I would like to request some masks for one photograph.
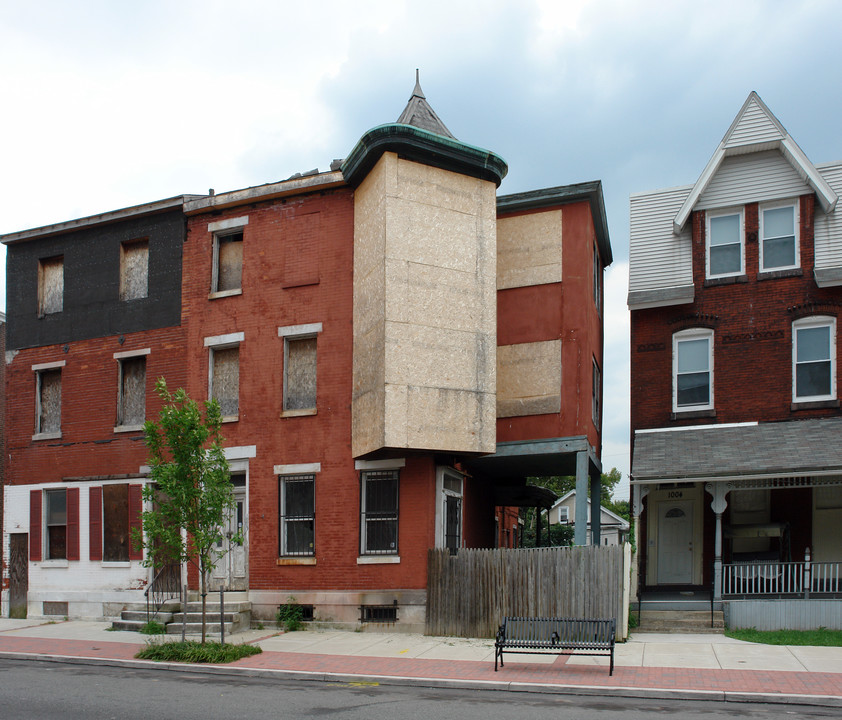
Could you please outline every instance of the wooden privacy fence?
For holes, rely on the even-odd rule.
[[[629,545],[617,546],[587,546],[527,549],[461,549],[453,556],[448,549],[433,549],[428,552],[426,635],[493,638],[504,616],[595,618],[615,618],[617,622],[617,640],[626,639],[630,553]]]

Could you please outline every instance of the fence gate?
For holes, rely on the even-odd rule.
[[[582,618],[615,618],[617,622],[617,639],[626,639],[629,584],[630,550],[628,545],[523,549],[460,549],[455,556],[446,549],[429,550],[428,558],[426,633],[430,635],[473,637],[493,637],[503,616],[577,617]]]

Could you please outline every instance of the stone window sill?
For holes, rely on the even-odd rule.
[[[812,401],[800,402],[796,401],[791,404],[791,411],[808,410],[832,408],[840,408],[840,401],[837,399],[828,399],[830,400]]]
[[[305,556],[303,557],[282,557],[277,559],[276,564],[279,566],[313,566],[317,564],[316,557]]]
[[[210,300],[242,295],[242,287],[237,289],[211,292],[208,297]]]
[[[400,556],[396,555],[367,555],[365,556],[359,556],[357,559],[357,565],[374,564],[400,564]]]

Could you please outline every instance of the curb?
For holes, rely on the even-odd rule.
[[[615,697],[661,700],[687,700],[744,703],[762,703],[788,705],[806,705],[822,707],[842,708],[842,696],[770,693],[755,693],[715,690],[697,690],[686,688],[648,688],[621,686],[560,685],[555,684],[398,676],[390,676],[279,669],[198,664],[164,663],[153,661],[38,654],[0,651],[0,659],[49,662],[56,663],[195,673],[217,676],[261,678],[340,683],[367,683],[378,685],[473,690],[485,690],[566,695],[600,696],[610,693]]]

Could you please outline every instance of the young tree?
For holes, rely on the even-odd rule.
[[[148,448],[152,482],[144,486],[143,493],[146,508],[142,514],[143,533],[136,533],[134,542],[146,550],[146,566],[160,567],[167,563],[192,563],[198,570],[202,603],[202,644],[206,639],[206,598],[208,576],[226,550],[216,547],[226,515],[234,510],[235,502],[228,467],[221,444],[221,412],[216,400],[206,401],[203,412],[181,387],[171,394],[163,377],[156,382],[156,391],[164,403],[157,422],[150,420],[145,423],[145,440]],[[242,542],[240,533],[231,540]]]

